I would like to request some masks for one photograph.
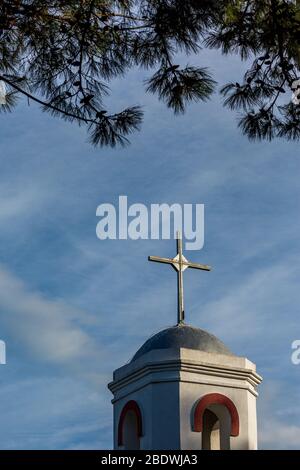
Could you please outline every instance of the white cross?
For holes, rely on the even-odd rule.
[[[188,268],[210,271],[211,267],[207,265],[189,262],[184,256],[182,252],[182,242],[181,233],[177,231],[177,255],[172,259],[153,256],[149,256],[148,259],[150,261],[169,264],[174,267],[177,272],[178,298],[178,325],[184,322],[185,315],[184,308],[184,302],[183,279],[183,272]]]

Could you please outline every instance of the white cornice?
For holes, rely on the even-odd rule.
[[[144,362],[144,364],[110,383],[108,387],[113,394],[121,394],[122,396],[142,388],[152,383],[169,382],[185,382],[246,389],[257,397],[256,387],[263,380],[252,368],[234,367],[227,365],[220,365],[190,360],[191,361],[178,359],[156,362]]]

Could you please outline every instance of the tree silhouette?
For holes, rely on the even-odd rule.
[[[180,66],[176,64],[177,53],[195,54],[203,47],[219,49],[225,54],[238,53],[242,60],[247,60],[248,70],[242,80],[227,84],[221,90],[225,105],[242,113],[239,117],[239,124],[244,134],[253,139],[280,137],[299,140],[300,134],[298,84],[300,57],[299,39],[300,35],[300,11],[299,2],[284,0],[100,0],[2,0],[0,7],[0,111],[10,111],[21,95],[40,104],[43,110],[68,120],[87,125],[91,142],[96,145],[126,145],[129,134],[140,128],[143,114],[140,107],[133,106],[112,114],[106,110],[104,101],[110,92],[108,85],[111,79],[122,75],[131,68],[137,66],[154,71],[146,83],[146,90],[157,95],[176,113],[183,113],[189,101],[204,101],[210,98],[217,84],[206,67]]]

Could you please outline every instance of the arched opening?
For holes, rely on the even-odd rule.
[[[222,405],[212,405],[205,409],[203,415],[202,438],[202,450],[230,450],[230,430],[231,418],[227,408]]]
[[[140,450],[140,439],[142,435],[142,418],[140,409],[137,403],[133,399],[124,406],[121,412],[119,420],[118,429],[118,446],[122,447],[126,450]]]
[[[126,414],[123,426],[124,444],[124,449],[127,450],[139,450],[140,448],[140,438],[138,434],[138,428],[137,417],[133,410],[129,410]]]
[[[230,450],[230,436],[239,436],[239,418],[237,410],[233,402],[226,396],[219,394],[208,394],[201,398],[195,407],[194,416],[194,432],[202,432],[202,449],[209,450]]]

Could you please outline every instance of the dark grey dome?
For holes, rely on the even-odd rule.
[[[233,356],[233,354],[218,338],[204,330],[193,327],[184,324],[180,324],[163,330],[151,337],[141,346],[132,359],[132,362],[152,350],[161,349],[178,349],[183,348],[227,355]]]

